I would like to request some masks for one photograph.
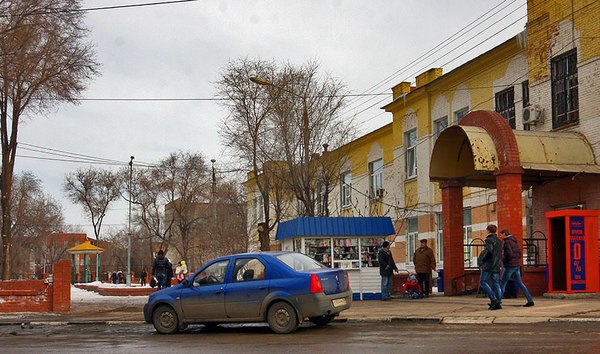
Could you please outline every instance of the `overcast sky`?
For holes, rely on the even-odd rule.
[[[200,0],[158,5],[87,11],[86,20],[101,66],[101,76],[90,82],[80,105],[62,105],[54,112],[29,120],[20,127],[16,171],[32,171],[42,181],[46,192],[62,203],[67,224],[79,226],[92,237],[93,231],[80,206],[71,204],[61,192],[65,174],[79,168],[89,167],[89,163],[56,161],[47,159],[74,159],[55,155],[60,151],[120,161],[125,165],[135,155],[134,165],[139,162],[153,163],[178,150],[201,152],[207,159],[216,158],[216,169],[227,170],[231,165],[227,151],[219,144],[218,127],[227,114],[215,100],[215,82],[227,62],[243,57],[291,62],[300,65],[312,59],[319,60],[322,70],[343,81],[353,94],[382,93],[386,95],[352,98],[345,115],[356,120],[362,133],[366,133],[391,122],[392,116],[379,108],[391,100],[391,87],[402,81],[413,81],[416,75],[432,67],[443,67],[445,73],[514,36],[525,28],[526,0],[387,0],[291,0],[269,1],[239,0]],[[107,213],[103,234],[127,226],[127,203],[119,202]],[[161,0],[83,0],[82,7],[88,9],[117,5],[157,3]],[[23,149],[32,147],[29,143],[54,154],[46,154]],[[126,99],[162,99],[140,101]]]

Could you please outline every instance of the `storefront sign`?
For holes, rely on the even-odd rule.
[[[570,230],[571,276],[571,290],[585,290],[586,288],[585,253],[585,242],[584,217],[571,217],[569,226]]]

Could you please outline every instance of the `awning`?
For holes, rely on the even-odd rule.
[[[346,236],[386,236],[395,234],[394,227],[390,217],[299,217],[292,220],[281,222],[278,226],[276,236],[276,240],[280,240],[288,238],[307,236],[333,237]]]
[[[456,125],[449,127],[442,132],[436,141],[432,154],[429,174],[431,182],[438,182],[451,179],[460,179],[464,181],[466,186],[481,187],[495,187],[495,178],[494,173],[499,167],[499,155],[504,151],[498,151],[490,135],[481,127]],[[557,178],[579,173],[600,174],[600,166],[596,164],[592,148],[582,135],[572,132],[551,132],[514,130],[521,167],[523,171],[523,187]]]

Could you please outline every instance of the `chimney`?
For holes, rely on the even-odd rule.
[[[416,77],[416,87],[418,88],[428,84],[429,83],[442,76],[443,74],[443,69],[441,68],[432,68],[427,71],[421,74]]]

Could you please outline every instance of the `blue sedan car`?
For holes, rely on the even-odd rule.
[[[306,319],[319,326],[326,325],[342,311],[351,307],[352,295],[346,270],[329,268],[303,254],[291,252],[264,252],[231,255],[219,258],[209,262],[180,284],[153,293],[144,307],[144,315],[146,322],[153,324],[157,332],[164,334],[174,333],[190,324],[202,324],[210,326],[226,323],[267,322],[274,333],[289,333],[295,331],[300,323]]]

